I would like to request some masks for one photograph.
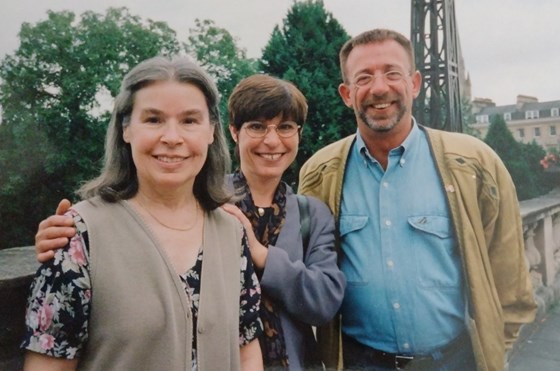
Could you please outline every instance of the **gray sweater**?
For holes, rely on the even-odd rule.
[[[79,368],[97,370],[107,369],[178,370],[191,370],[192,316],[187,296],[179,277],[161,248],[155,236],[139,216],[126,202],[107,203],[95,198],[78,204],[74,208],[80,213],[88,228],[91,264],[92,301],[89,328],[89,338],[84,355],[80,361]],[[238,221],[220,209],[205,214],[204,227],[204,256],[202,269],[199,316],[197,330],[197,357],[199,370],[239,370],[239,315],[241,227]]]

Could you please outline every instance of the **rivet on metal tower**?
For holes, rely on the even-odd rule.
[[[419,95],[414,102],[414,115],[418,122],[423,125],[448,131],[462,132],[462,122],[460,84],[461,75],[459,38],[455,19],[454,0],[412,0],[411,7],[411,39],[413,44],[416,66],[417,70],[422,74],[422,87]]]

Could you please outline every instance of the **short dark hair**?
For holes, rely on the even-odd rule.
[[[264,74],[255,74],[240,81],[233,90],[228,100],[229,124],[239,130],[245,122],[257,120],[269,120],[279,115],[284,119],[289,119],[301,125],[305,123],[307,117],[308,107],[305,96],[295,85],[288,81]]]
[[[339,58],[342,81],[345,83],[349,82],[347,78],[345,69],[348,57],[352,50],[357,46],[383,42],[389,40],[394,40],[403,47],[409,57],[411,68],[410,74],[416,70],[414,54],[412,44],[409,39],[400,33],[387,29],[373,29],[362,33],[349,39],[342,47],[339,53]]]

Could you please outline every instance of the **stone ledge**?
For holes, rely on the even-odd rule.
[[[531,199],[522,201],[519,203],[520,207],[520,213],[524,223],[529,223],[533,222],[538,219],[541,214],[550,213],[560,208],[560,187],[554,189],[549,193],[536,198]]]
[[[24,247],[18,247],[0,250],[0,290],[9,288],[20,287],[24,284],[28,283],[30,278],[33,277],[39,266],[36,256],[34,246],[26,246]]]
[[[22,370],[22,353],[19,346],[23,338],[25,311],[26,301],[29,291],[29,286],[39,265],[36,258],[34,246],[26,246],[0,250],[0,302],[0,370]]]

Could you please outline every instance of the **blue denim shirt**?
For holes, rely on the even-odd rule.
[[[368,346],[394,353],[425,354],[449,342],[464,330],[465,303],[461,263],[443,187],[432,158],[426,136],[414,123],[412,131],[402,145],[390,152],[386,171],[369,153],[359,133],[350,153],[345,175],[340,217],[340,232],[343,252],[340,266],[348,281],[344,302],[341,307],[343,332]]]

